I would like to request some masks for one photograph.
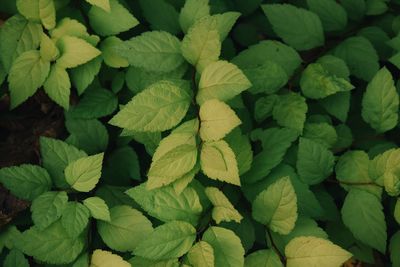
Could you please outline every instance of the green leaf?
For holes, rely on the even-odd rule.
[[[61,56],[57,59],[57,63],[62,67],[67,68],[74,68],[78,66],[88,62],[101,54],[102,52],[83,39],[72,36],[62,36],[57,43],[58,47],[59,47]]]
[[[144,0],[139,0],[143,13],[143,15],[150,24],[150,28],[154,30],[160,30],[169,32],[174,35],[179,34],[181,30],[179,23],[179,15],[177,11],[173,5],[167,1],[163,0],[148,1]]]
[[[45,91],[48,96],[54,101],[65,109],[68,109],[69,107],[71,84],[67,71],[62,67],[58,64],[55,64],[51,67],[49,75],[43,85]]]
[[[106,267],[110,266],[117,267],[131,267],[130,263],[126,261],[124,261],[122,257],[116,254],[111,253],[111,252],[98,249],[96,249],[93,253],[91,259],[91,267]]]
[[[265,250],[259,250],[252,253],[245,257],[245,266],[248,267],[257,267],[261,266],[268,267],[283,267],[283,265],[278,255],[272,250],[263,249]]]
[[[78,237],[85,229],[89,222],[89,210],[83,205],[77,202],[69,202],[63,212],[61,219],[61,223],[70,237]]]
[[[101,153],[96,155],[84,157],[77,160],[69,164],[64,171],[66,180],[71,186],[74,189],[81,192],[88,192],[94,189],[100,178],[101,174],[102,164],[104,153]]]
[[[285,254],[287,258],[287,267],[300,267],[317,266],[319,265],[329,267],[336,267],[341,265],[345,262],[352,257],[352,254],[343,249],[329,241],[325,239],[314,237],[308,237],[307,236],[294,238],[286,247],[285,250]]]
[[[68,186],[67,182],[65,181],[64,170],[68,165],[70,163],[80,158],[88,156],[86,153],[60,140],[50,138],[46,137],[40,137],[40,149],[42,162],[43,166],[47,169],[53,180],[56,186],[62,188],[67,188]]]
[[[109,12],[111,11],[110,2],[109,0],[86,0],[86,2],[90,3],[90,4],[98,7],[102,9],[107,12]]]
[[[366,12],[366,4],[365,0],[344,0],[340,2],[346,10],[350,19],[357,21],[361,20],[364,16]]]
[[[251,169],[243,176],[243,181],[247,183],[253,183],[258,181],[262,179],[270,173],[272,169],[276,167],[282,160],[287,151],[294,141],[298,138],[298,134],[295,130],[287,128],[277,128],[273,127],[264,131],[259,131],[259,136],[256,135],[256,130],[253,134],[252,139],[257,139],[261,140],[262,144],[262,151],[255,155]]]
[[[69,114],[75,118],[89,119],[93,119],[97,118],[104,117],[113,113],[116,109],[118,105],[118,100],[116,96],[110,91],[102,88],[93,88],[93,89],[86,91],[78,104],[79,105],[74,106]]]
[[[340,92],[333,95],[332,95],[320,100],[320,102],[319,102],[327,112],[341,121],[344,122],[347,120],[348,114],[350,107],[350,100],[351,96],[350,92]]]
[[[212,99],[217,99],[222,101],[226,101],[231,99],[242,92],[247,89],[251,86],[250,82],[238,67],[233,64],[226,61],[217,61],[213,63],[211,63],[206,67],[205,67],[201,75],[199,83],[199,89],[196,98],[197,103],[201,105],[206,101]]]
[[[72,69],[70,72],[72,84],[77,88],[78,94],[82,94],[86,89],[93,81],[96,76],[99,72],[102,64],[102,58],[103,57],[99,56],[84,64]]]
[[[56,10],[54,0],[39,0],[39,13],[40,19],[44,27],[48,30],[49,30],[53,29],[56,25]]]
[[[77,119],[69,119],[69,117],[66,121],[66,127],[68,131],[71,135],[67,138],[66,142],[75,146],[81,149],[90,154],[98,153],[107,149],[109,136],[106,128],[100,121],[93,119],[89,120]]]
[[[56,44],[50,37],[43,33],[41,37],[40,48],[40,56],[46,61],[53,61],[57,59],[59,55],[59,51],[56,45]]]
[[[389,249],[390,251],[390,257],[392,264],[393,267],[397,267],[400,266],[400,256],[398,252],[400,248],[400,231],[397,231],[392,237],[390,241]]]
[[[321,21],[323,27],[325,31],[339,31],[344,29],[347,25],[347,15],[346,11],[340,4],[333,0],[307,0],[307,4],[310,10],[318,15]]]
[[[24,256],[24,254],[20,251],[16,249],[12,249],[7,255],[4,260],[3,265],[3,267],[17,267],[15,266],[22,267],[28,267],[30,266],[28,261]]]
[[[271,185],[265,190],[260,193],[253,202],[252,207],[252,215],[255,220],[269,227],[273,231],[282,234],[287,234],[291,232],[295,225],[298,216],[297,211],[297,197],[289,177],[283,177]]]
[[[385,219],[382,205],[376,196],[366,191],[356,189],[352,189],[346,197],[341,211],[344,224],[350,229],[355,238],[383,253],[386,251],[386,246],[387,236]]]
[[[59,221],[42,230],[40,230],[37,226],[33,226],[22,234],[21,238],[18,239],[17,246],[22,252],[37,259],[37,260],[52,264],[64,264],[69,263],[75,260],[84,248],[85,241],[83,236],[77,237],[70,237]]]
[[[213,100],[208,100],[201,105],[200,108],[199,115],[201,123],[200,130],[200,136],[203,141],[215,141],[219,140],[223,138],[236,127],[241,124],[241,120],[237,116],[233,110],[226,104],[215,99],[211,99]]]
[[[319,58],[316,62],[317,63],[321,64],[324,69],[331,75],[348,80],[350,75],[350,71],[345,61],[335,56],[331,55],[328,54]]]
[[[68,199],[66,192],[62,191],[58,192],[50,191],[51,192],[46,192],[40,195],[39,197],[35,198],[31,205],[32,219],[35,225],[38,229],[43,230],[56,221],[60,218],[67,205]]]
[[[117,37],[113,36],[105,38],[100,45],[100,49],[102,53],[102,56],[104,60],[105,64],[113,68],[128,67],[129,65],[128,60],[118,55],[116,50],[118,46],[122,44],[123,42],[122,40]]]
[[[356,188],[367,191],[375,195],[379,198],[381,194],[382,190],[378,185],[374,184],[372,180],[369,175],[369,165],[370,161],[367,153],[363,151],[348,151],[339,158],[338,162],[335,167],[336,177],[341,182],[341,186],[348,191],[352,188]],[[353,183],[355,185],[350,185]]]
[[[14,108],[19,105],[30,97],[36,92],[38,88],[42,86],[46,79],[49,73],[50,69],[50,63],[42,59],[40,55],[39,51],[32,50],[23,53],[14,61],[11,67],[10,72],[8,77],[9,87],[11,99],[11,108]]]
[[[369,173],[371,179],[375,181],[375,183],[379,184],[379,185],[383,186],[383,177],[385,173],[392,173],[396,171],[400,163],[400,149],[389,149],[383,153],[378,155],[370,162]]]
[[[300,65],[302,60],[297,52],[291,47],[277,41],[273,40],[265,40],[267,41],[262,41],[257,44],[251,46],[247,49],[239,53],[231,62],[238,66],[247,74],[246,69],[255,69],[269,62],[273,62],[277,64],[281,67],[286,71],[288,77],[292,76],[294,72]],[[252,76],[247,76],[255,86],[257,84],[251,80]],[[275,75],[273,79],[278,79]],[[266,75],[265,73],[262,75]]]
[[[193,267],[214,267],[214,251],[211,245],[204,241],[200,241],[194,245],[189,251],[187,255],[188,259],[188,260]]]
[[[242,220],[242,216],[235,208],[224,194],[224,193],[217,188],[213,187],[208,187],[205,189],[205,193],[210,201],[213,205],[212,216],[218,225],[223,221],[229,222],[230,221],[234,221],[238,223]]]
[[[168,260],[155,261],[141,257],[137,256],[135,256],[129,260],[132,266],[151,267],[176,267],[180,266],[177,258]]]
[[[32,165],[24,164],[19,166],[9,167],[0,169],[0,181],[11,193],[17,197],[28,200],[33,200],[40,195],[45,192],[51,190],[52,182],[48,173],[46,170],[38,166]]]
[[[321,123],[306,123],[304,129],[303,137],[312,140],[325,146],[330,149],[337,141],[338,136],[334,127],[327,123],[323,122]]]
[[[337,46],[334,51],[334,55],[344,60],[347,64],[350,70],[351,74],[360,79],[366,81],[370,81],[379,69],[378,56],[376,51],[370,42],[366,38],[357,36],[348,38]]]
[[[209,0],[187,0],[189,1],[185,1],[185,3],[180,12],[179,17],[179,22],[182,29],[185,33],[186,33],[191,26],[204,17],[205,17],[210,15],[210,11]]]
[[[149,235],[138,245],[134,251],[135,255],[136,255],[150,259],[158,260],[169,259],[181,256],[188,252],[196,238],[196,229],[189,223],[181,221],[172,221],[155,228],[154,232]]]
[[[16,58],[24,52],[37,49],[41,41],[43,31],[42,26],[38,23],[29,21],[20,15],[16,15],[6,20],[7,21],[1,26],[0,33],[0,39],[2,40],[0,43],[0,61],[2,62],[6,72],[7,74]]]
[[[167,72],[171,71],[179,67],[184,61],[181,52],[181,47],[179,39],[169,33],[162,31],[153,31],[149,32],[146,32],[136,37],[131,38],[129,41],[125,41],[123,45],[117,47],[118,54],[124,57],[128,60],[129,64],[136,67],[143,68],[148,71]]]
[[[399,100],[399,94],[397,93],[391,73],[384,67],[379,71],[378,71],[368,85],[363,97],[362,104],[362,117],[370,126],[380,133],[393,129],[397,124],[398,120]]]
[[[237,163],[235,154],[226,142],[222,140],[218,141],[210,142],[203,143],[201,150],[200,160],[201,168],[204,174],[208,176],[209,178],[222,181],[236,185],[240,185],[240,181]]]
[[[183,57],[191,64],[196,67],[197,71],[200,73],[211,63],[217,61],[220,55],[221,51],[221,46],[220,35],[218,31],[218,24],[216,19],[209,19],[206,17],[197,22],[189,28],[187,33],[183,39],[181,49]]]
[[[89,197],[84,200],[83,203],[89,210],[92,217],[98,220],[101,220],[109,222],[111,220],[109,208],[103,199],[99,197]]]
[[[142,243],[152,234],[153,230],[151,222],[140,212],[128,206],[125,205],[121,206],[116,206],[110,209],[110,215],[111,219],[109,222],[101,220],[97,221],[97,225],[99,233],[102,239],[107,245],[109,247],[115,250],[123,252],[127,251],[131,251],[138,247]]]
[[[240,176],[250,170],[253,160],[253,153],[250,141],[248,136],[241,133],[240,129],[237,128],[230,133],[230,134],[226,136],[225,140],[231,148],[235,154],[237,161]]]
[[[117,0],[109,0],[110,7],[110,11],[103,10],[103,9],[97,6],[92,6],[88,14],[90,24],[94,31],[98,34],[102,36],[116,35],[116,34],[127,31],[132,28],[139,24],[138,20]],[[115,20],[116,17],[119,20]]]
[[[214,260],[215,267],[240,267],[244,265],[244,255],[245,253],[240,239],[236,236],[234,232],[225,228],[212,226],[207,229],[203,235],[202,241],[204,241],[211,245],[214,250],[214,254],[215,262]]]
[[[123,128],[135,131],[148,131],[152,132],[159,131],[164,131],[170,129],[178,124],[184,117],[190,105],[190,96],[185,90],[170,82],[166,81],[161,81],[154,84],[135,96],[120,112],[111,119],[110,124]]]
[[[148,190],[146,188],[146,184],[144,183],[125,192],[138,203],[142,209],[146,211],[151,216],[165,222],[168,222],[176,220],[182,221],[186,221],[194,225],[197,224],[202,211],[202,208],[198,194],[192,187],[188,186],[179,195],[175,191],[173,187],[163,187],[158,189]]]
[[[335,159],[331,151],[330,151],[324,146],[316,142],[306,138],[300,138],[296,165],[297,171],[302,181],[310,185],[318,184],[326,178],[332,173]]]
[[[216,14],[212,16],[206,17],[205,20],[216,20],[217,24],[217,28],[220,36],[220,41],[222,42],[228,35],[235,23],[238,18],[239,18],[240,14],[239,12],[227,12],[220,14]]]
[[[262,8],[277,35],[282,38],[285,42],[300,51],[307,50],[320,46],[324,44],[324,36],[321,21],[318,16],[314,13],[304,9],[295,7],[295,6],[287,4],[271,4],[267,5],[263,5]]]
[[[303,98],[300,94],[294,93],[289,93],[284,95],[279,96],[279,100],[275,105],[273,109],[273,114],[272,112],[273,117],[277,122],[281,126],[291,128],[302,132],[308,109],[304,96]]]
[[[312,63],[314,64],[309,64],[302,74],[300,82],[300,86],[303,93],[307,98],[316,99],[321,99],[339,92],[344,92],[349,91],[355,88],[353,85],[343,78],[339,78],[335,76],[330,75],[328,71],[324,69],[322,65],[318,63]]]

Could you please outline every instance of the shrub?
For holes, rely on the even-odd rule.
[[[400,266],[400,196],[399,95],[395,85],[400,65],[400,0],[306,0],[302,1],[218,0],[92,0],[80,1],[58,0],[2,0],[3,23],[0,29],[0,80],[3,104],[9,100],[10,111],[3,111],[3,119],[29,117],[32,110],[41,112],[41,128],[33,124],[35,135],[29,137],[31,149],[38,156],[18,162],[6,163],[0,171],[0,183],[10,191],[8,209],[3,204],[0,239],[1,255],[4,267],[47,266],[99,267],[152,266],[234,267],[247,266],[290,267],[384,265]],[[52,128],[54,119],[60,124],[57,131]],[[24,144],[15,143],[10,152]],[[13,139],[13,130],[4,134]]]

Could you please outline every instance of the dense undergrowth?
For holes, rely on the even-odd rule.
[[[0,130],[0,209],[0,261],[4,267],[48,266],[99,267],[191,266],[196,267],[277,267],[400,266],[400,209],[399,88],[397,84],[400,65],[400,0],[304,0],[300,1],[224,0],[2,0],[0,6]]]

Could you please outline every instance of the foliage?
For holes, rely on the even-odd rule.
[[[5,267],[46,266],[92,267],[165,266],[220,267],[265,266],[269,267],[356,266],[359,262],[400,267],[400,158],[399,137],[400,0],[270,0],[85,0],[2,0],[0,12],[9,15],[0,29],[0,73],[1,97],[9,96],[11,112],[22,110],[32,96],[42,91],[64,111],[66,137],[42,136],[37,140],[39,161],[0,169],[0,182],[12,195],[30,203],[30,211],[22,213],[0,231],[0,260]]]

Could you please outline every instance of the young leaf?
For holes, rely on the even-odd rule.
[[[283,265],[279,257],[273,250],[269,250],[265,249],[266,250],[259,250],[248,255],[245,259],[245,266],[248,267],[257,267],[261,266],[270,267],[283,267]]]
[[[90,4],[98,7],[102,9],[107,12],[109,12],[111,11],[110,2],[109,0],[86,0],[86,2],[90,3]]]
[[[25,18],[33,20],[40,20],[39,7],[39,1],[41,0],[30,0],[26,1],[22,0],[17,0],[15,4],[16,4],[16,7],[19,13],[23,15]]]
[[[185,1],[185,3],[180,12],[179,17],[179,22],[182,29],[182,30],[186,33],[191,26],[202,18],[207,16],[210,15],[210,11],[209,0],[187,0],[189,1]]]
[[[357,189],[352,189],[346,197],[341,211],[344,224],[350,229],[355,238],[383,253],[386,251],[386,246],[387,236],[385,219],[382,205],[376,196],[368,192]]]
[[[169,33],[162,31],[153,31],[151,32],[146,32],[125,42],[122,46],[117,47],[117,53],[127,59],[130,65],[150,71],[167,72],[174,70],[180,66],[184,61],[184,60],[181,54],[181,45],[179,39]]]
[[[71,202],[66,205],[66,207],[63,212],[61,219],[61,223],[70,237],[78,237],[85,229],[89,222],[89,210],[83,205],[79,203],[75,202]]]
[[[104,200],[99,197],[89,197],[83,201],[83,204],[89,209],[90,215],[94,218],[98,220],[101,220],[109,222],[111,220],[110,216],[110,212],[108,207]]]
[[[69,77],[67,71],[62,67],[58,64],[54,64],[51,68],[49,75],[43,85],[45,91],[48,96],[54,101],[68,111],[69,105],[71,85]]]
[[[283,39],[287,43],[298,50],[308,50],[320,46],[324,44],[324,36],[321,22],[318,16],[314,13],[304,9],[295,7],[295,6],[287,4],[271,4],[267,5],[263,5],[262,8],[277,35]]]
[[[248,135],[242,134],[240,129],[237,128],[230,133],[230,134],[226,136],[225,140],[233,151],[236,157],[240,176],[250,170],[253,160],[253,153],[250,141]]]
[[[226,61],[217,61],[213,63],[211,63],[206,67],[205,67],[201,75],[199,83],[199,90],[196,97],[196,101],[201,105],[206,101],[212,99],[217,99],[221,101],[226,101],[231,99],[243,91],[247,89],[251,86],[250,82],[238,67],[233,64]]]
[[[285,254],[287,258],[287,267],[302,267],[317,266],[319,265],[329,267],[336,267],[341,265],[350,258],[352,257],[352,254],[343,249],[329,241],[328,240],[315,237],[306,237],[304,236],[295,238],[286,246],[285,250]]]
[[[154,231],[151,222],[140,212],[128,206],[124,205],[122,206],[116,206],[110,209],[110,221],[105,221],[101,220],[97,221],[98,231],[102,239],[107,245],[109,247],[115,250],[123,252],[133,250],[145,240]]]
[[[177,220],[182,221],[186,221],[194,225],[196,225],[203,209],[198,195],[195,189],[189,186],[184,189],[180,194],[176,193],[174,188],[170,187],[163,187],[158,189],[148,190],[146,188],[146,184],[145,183],[128,190],[126,193],[138,203],[142,209],[146,211],[150,215],[162,221],[167,222]]]
[[[100,178],[101,174],[102,164],[104,153],[102,153],[95,155],[81,158],[69,164],[66,168],[64,172],[65,174],[66,180],[71,186],[73,188],[78,191],[83,192],[88,192],[92,190],[98,182]]]
[[[96,249],[93,253],[91,259],[91,267],[106,267],[110,266],[117,267],[131,267],[131,264],[128,262],[123,260],[123,258],[118,255],[111,253],[111,252],[98,249]]]
[[[70,263],[76,259],[83,249],[85,244],[85,240],[82,236],[78,237],[70,237],[59,221],[57,221],[44,230],[40,230],[37,226],[34,226],[24,232],[20,238],[17,241],[16,247],[26,254],[40,261],[52,264],[65,264]]]
[[[48,30],[49,30],[53,29],[56,25],[56,10],[54,0],[39,0],[39,13],[40,19],[44,27]]]
[[[205,231],[202,241],[204,241],[211,245],[214,251],[214,255],[215,261],[214,260],[215,267],[238,267],[243,266],[244,262],[244,250],[240,239],[236,236],[234,232],[225,228],[212,226]]]
[[[252,207],[252,215],[255,220],[269,227],[273,231],[284,235],[289,233],[294,227],[298,216],[297,209],[297,197],[289,177],[283,177],[271,185],[265,190],[261,192],[253,202]]]
[[[319,183],[326,178],[332,173],[335,159],[331,151],[324,146],[316,142],[306,138],[300,138],[298,151],[297,158],[296,167],[302,181],[310,185]]]
[[[169,151],[164,155],[155,161],[153,161],[151,165],[148,173],[149,179],[154,179],[163,180],[158,182],[163,185],[167,185],[183,175],[189,172],[195,166],[197,159],[197,148],[196,146],[184,144],[177,147]],[[153,190],[154,184],[156,183],[152,182],[153,185],[148,188]]]
[[[367,123],[379,133],[385,132],[394,128],[398,122],[399,98],[399,94],[397,93],[391,73],[384,67],[379,71],[375,75],[368,85],[363,97],[362,104],[362,117]]]
[[[170,82],[166,81],[161,81],[154,84],[135,96],[120,112],[111,119],[110,124],[123,128],[135,131],[148,131],[152,132],[159,131],[164,131],[170,129],[178,124],[184,117],[190,105],[190,96],[185,90]]]
[[[172,221],[155,228],[154,232],[149,235],[138,245],[134,251],[135,255],[136,255],[150,259],[158,260],[169,259],[176,257],[180,257],[189,251],[196,237],[196,229],[189,223],[181,221]]]
[[[42,86],[46,79],[49,73],[50,69],[50,63],[42,59],[40,55],[39,51],[32,50],[23,53],[14,61],[11,67],[10,72],[8,77],[9,87],[11,99],[11,108],[14,108],[19,105],[30,97],[36,92],[38,88]]]
[[[236,158],[234,153],[226,142],[222,140],[218,141],[204,143],[201,150],[200,161],[202,171],[210,178],[222,181],[236,185],[240,185],[240,181],[237,164]]]
[[[213,100],[208,100],[201,105],[200,108],[199,115],[201,123],[200,130],[200,136],[203,141],[216,141],[221,139],[225,137],[229,132],[236,127],[241,124],[241,120],[237,116],[233,110],[226,104],[215,99],[211,99]]]
[[[60,50],[61,57],[57,59],[57,63],[58,63],[60,67],[67,68],[74,68],[78,66],[88,62],[101,54],[102,52],[83,39],[72,36],[63,36],[57,43]]]
[[[218,225],[222,221],[228,222],[233,220],[238,223],[243,219],[242,215],[238,212],[225,195],[218,188],[212,187],[208,187],[205,189],[205,193],[210,201],[213,205],[212,216]]]
[[[57,192],[51,191],[45,193],[34,199],[31,206],[32,218],[35,225],[38,229],[43,230],[56,221],[60,218],[63,212],[67,206],[68,198],[67,193],[63,191]]]
[[[32,165],[24,164],[19,166],[9,167],[0,169],[0,182],[17,197],[28,200],[33,200],[40,195],[45,192],[51,190],[52,182],[48,173],[46,170],[38,166]]]
[[[110,11],[107,11],[97,6],[92,6],[88,14],[90,24],[96,33],[102,36],[116,35],[116,34],[127,31],[132,28],[139,24],[138,20],[117,0],[109,0],[110,7]],[[119,20],[115,20],[116,17]]]
[[[197,71],[201,73],[204,69],[207,66],[211,63],[217,61],[220,55],[221,51],[221,42],[216,19],[208,19],[205,17],[197,22],[189,28],[188,32],[182,41],[182,45],[181,49],[183,57],[191,64],[196,67]]]
[[[300,132],[302,132],[308,109],[305,99],[300,95],[296,93],[290,93],[283,95],[279,96],[279,100],[274,106],[272,115],[277,122],[280,126],[286,127],[298,130]]]
[[[43,33],[41,37],[40,48],[40,56],[46,61],[53,61],[57,59],[59,55],[59,51],[56,45],[56,44],[50,37]]]
[[[53,180],[56,186],[62,188],[67,188],[68,186],[67,182],[65,181],[64,170],[68,165],[70,163],[80,158],[86,157],[88,155],[84,152],[60,140],[50,138],[46,137],[40,137],[40,149],[42,160],[43,166],[47,169]]]
[[[187,255],[189,261],[193,266],[194,267],[213,267],[214,265],[214,251],[210,244],[204,241],[200,241],[194,245],[189,251]]]

